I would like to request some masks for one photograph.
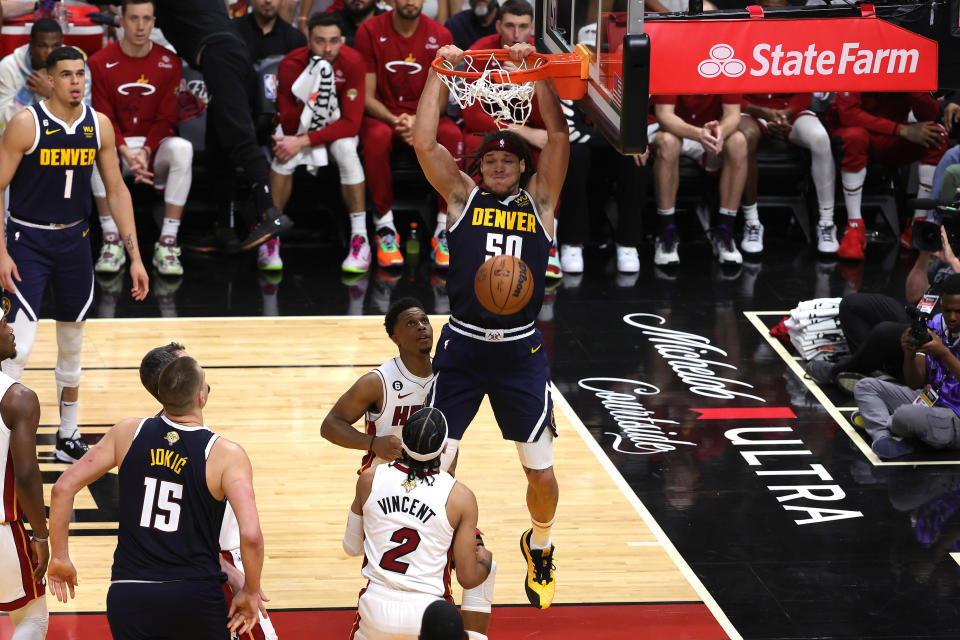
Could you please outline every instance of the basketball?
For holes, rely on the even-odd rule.
[[[483,307],[495,314],[508,315],[516,313],[523,309],[530,300],[533,293],[533,281],[528,265],[522,260],[512,255],[499,255],[485,261],[477,270],[474,283],[475,294]]]

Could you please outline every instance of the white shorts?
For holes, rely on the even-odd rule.
[[[699,141],[693,140],[686,138],[681,138],[682,146],[680,155],[689,158],[695,161],[707,173],[711,175],[715,175],[719,173],[722,167],[722,158],[706,150]],[[653,145],[660,127],[658,123],[648,124],[647,132],[648,144]]]
[[[0,611],[11,611],[21,608],[34,599],[44,595],[44,583],[34,583],[32,574],[33,568],[29,555],[29,537],[20,521],[11,523],[0,523]]]
[[[358,640],[418,640],[424,612],[431,603],[439,599],[435,596],[419,593],[399,591],[371,583],[360,594],[357,617],[350,638]]]

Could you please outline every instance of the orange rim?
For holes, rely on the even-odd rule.
[[[532,53],[525,59],[529,68],[515,71],[491,70],[486,80],[496,83],[512,83],[517,84],[549,78],[575,78],[586,81],[588,75],[587,60],[577,53],[553,54]],[[436,73],[472,80],[480,79],[484,72],[459,70],[444,66],[445,58],[438,57],[431,63]],[[510,60],[509,52],[504,49],[489,49],[485,50],[466,50],[463,55],[472,57],[475,61],[492,57],[499,61]]]

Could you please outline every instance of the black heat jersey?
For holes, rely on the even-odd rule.
[[[206,579],[220,576],[218,539],[226,501],[217,501],[209,492],[205,474],[206,460],[218,436],[205,427],[186,427],[161,416],[142,420],[119,471],[119,532],[111,580],[164,581]]]
[[[23,156],[10,184],[10,214],[16,218],[37,223],[68,224],[87,219],[91,212],[92,197],[91,180],[96,156],[100,146],[99,122],[94,110],[84,105],[81,117],[70,125],[58,119],[46,109],[46,100],[26,108],[34,118],[35,133],[34,144]]]
[[[447,281],[447,288],[451,306],[451,315],[458,321],[486,329],[508,329],[534,323],[543,301],[546,268],[553,236],[543,226],[530,193],[524,190],[501,201],[488,191],[475,187],[470,196],[462,214],[448,232],[450,263]],[[530,302],[519,312],[509,315],[495,314],[487,310],[479,303],[474,292],[474,280],[477,269],[487,260],[501,254],[513,255],[522,259],[532,272],[534,289]]]

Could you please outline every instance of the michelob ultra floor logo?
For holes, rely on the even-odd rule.
[[[652,94],[731,93],[789,93],[823,91],[920,91],[937,89],[938,51],[936,42],[874,17],[862,18],[648,21],[645,26],[651,40],[650,90]],[[670,64],[656,64],[669,59]]]

